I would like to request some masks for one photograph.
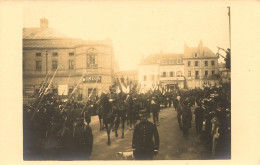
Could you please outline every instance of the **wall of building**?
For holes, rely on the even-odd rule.
[[[86,71],[85,76],[91,76],[95,77],[97,76],[101,76],[101,82],[96,83],[94,82],[90,82],[86,83],[81,80],[80,84],[76,93],[82,93],[84,99],[86,99],[89,94],[88,92],[88,88],[97,88],[97,92],[99,95],[103,91],[107,92],[112,82],[113,64],[114,57],[113,50],[111,46],[98,45],[85,45],[73,49],[69,48],[39,49],[32,49],[24,48],[23,53],[23,67],[24,65],[23,78],[24,90],[27,90],[27,88],[33,89],[35,94],[37,89],[39,89],[41,84],[44,79],[46,75],[46,49],[48,52],[47,60],[48,62],[48,69],[50,77],[54,74],[55,70],[52,67],[52,61],[54,60],[58,61],[59,68],[55,77],[52,84],[52,88],[57,89],[59,85],[68,85],[69,88],[74,88],[78,82],[84,72]],[[94,69],[87,68],[87,50],[90,48],[95,48],[97,51],[97,61],[98,67]],[[36,61],[41,61],[41,71],[36,70]],[[69,60],[74,60],[74,69],[69,69]],[[58,53],[57,57],[52,56],[53,51]],[[69,56],[69,52],[74,52],[74,56]],[[42,53],[40,57],[36,56],[36,53]],[[24,92],[25,96],[32,92]]]
[[[218,62],[217,58],[213,57],[215,58],[202,58],[184,59],[184,75],[186,79],[188,88],[194,88],[196,87],[203,88],[204,84],[209,84],[212,86],[219,83],[218,82],[214,76],[217,74],[219,74],[218,63]],[[199,75],[200,76],[196,77],[196,71],[198,71]],[[195,66],[195,61],[198,61],[198,66]],[[205,61],[208,61],[208,66],[205,65]],[[208,75],[206,77],[205,72],[206,71],[208,71]],[[211,64],[211,61],[214,61],[214,65]],[[190,66],[188,66],[188,62],[190,62]],[[212,72],[212,71],[214,71],[213,75]],[[191,73],[189,76],[189,72]]]

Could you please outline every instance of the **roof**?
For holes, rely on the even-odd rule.
[[[74,48],[82,43],[82,40],[78,39],[24,39],[23,42],[23,48],[29,48],[27,49],[38,48],[36,49],[45,48]]]
[[[183,58],[194,58],[196,53],[197,53],[197,57],[200,58],[209,58],[216,57],[217,59],[217,55],[216,55],[207,47],[187,47],[189,48],[185,48],[184,53],[184,54]]]
[[[82,46],[86,45],[90,46],[90,45],[94,46],[98,45],[99,46],[112,46],[112,42],[110,40],[94,41],[92,40],[84,41],[80,39],[68,37],[68,36],[63,34],[52,28],[24,28],[23,31],[23,46],[26,50],[26,48],[30,49],[35,48],[74,48],[78,46]]]
[[[148,56],[141,61],[140,65],[158,64],[159,64],[161,60],[166,59],[179,59],[183,57],[183,54],[167,53],[161,53],[159,54],[153,54]]]
[[[65,39],[71,38],[63,34],[52,28],[23,28],[23,39],[63,39],[67,38]]]

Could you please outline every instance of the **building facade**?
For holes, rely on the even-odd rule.
[[[154,85],[159,84],[165,89],[181,89],[186,88],[190,89],[199,88],[203,88],[207,86],[213,86],[219,84],[219,75],[218,58],[208,47],[204,47],[201,40],[198,47],[190,47],[184,46],[184,54],[164,53],[157,54],[155,55],[151,55],[142,60],[139,66],[138,73],[138,81],[142,88],[146,90],[153,89]]]
[[[53,80],[51,87],[52,92],[58,95],[68,96],[73,90],[75,86],[79,83],[75,93],[83,99],[86,99],[92,91],[93,96],[99,94],[103,91],[108,91],[109,87],[112,83],[116,65],[114,59],[114,55],[112,42],[110,40],[94,41],[90,40],[86,41],[65,36],[54,29],[48,27],[48,20],[44,18],[45,19],[41,19],[39,28],[23,28],[23,88],[24,96],[34,96],[39,90],[44,79],[48,74],[49,81],[57,68],[57,72]]]
[[[212,86],[217,85],[219,84],[219,80],[217,75],[219,74],[218,60],[218,56],[213,53],[208,47],[204,47],[202,42],[201,40],[198,46],[199,47],[188,47],[186,44],[184,47],[184,53],[183,57],[184,65],[184,75],[186,79],[187,87],[192,89],[195,88],[202,88],[206,86]]]
[[[183,63],[182,54],[165,53],[161,53],[159,54],[151,55],[142,60],[142,61],[139,66],[138,71],[138,81],[142,88],[146,91],[150,89],[156,88],[158,85],[166,89],[169,89],[184,88],[184,67]]]

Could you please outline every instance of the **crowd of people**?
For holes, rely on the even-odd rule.
[[[100,130],[107,128],[107,120],[111,120],[112,126],[116,136],[118,136],[117,131],[120,123],[129,125],[129,129],[134,129],[133,134],[133,152],[136,159],[152,159],[159,151],[159,135],[156,127],[160,125],[159,116],[160,110],[164,108],[171,108],[177,112],[177,121],[181,130],[183,131],[183,137],[188,139],[190,130],[192,123],[192,107],[194,110],[196,129],[197,134],[200,134],[208,149],[211,151],[213,159],[222,158],[230,158],[231,152],[230,146],[231,142],[231,96],[230,85],[224,84],[225,85],[209,88],[185,90],[177,90],[169,92],[162,92],[159,90],[151,90],[146,93],[137,93],[133,92],[129,94],[122,93],[117,93],[112,87],[108,93],[104,93],[86,102],[79,102],[72,100],[64,102],[60,99],[55,97],[51,92],[45,95],[40,99],[36,99],[33,105],[28,105],[24,104],[23,112],[24,158],[26,160],[89,160],[93,149],[93,136],[91,126],[91,116],[98,115],[100,122]],[[152,116],[152,123],[146,119]],[[107,107],[110,107],[110,112],[106,114]],[[121,138],[125,138],[123,132]],[[110,145],[110,139],[108,139],[108,145]]]

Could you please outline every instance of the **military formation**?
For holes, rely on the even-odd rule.
[[[50,92],[43,92],[42,96],[38,96],[34,103],[30,105],[24,104],[23,112],[24,160],[87,160],[91,158],[91,154],[93,150],[93,137],[91,126],[91,116],[98,115],[100,123],[100,130],[106,130],[107,136],[107,145],[111,145],[110,133],[114,131],[114,136],[118,137],[121,125],[122,130],[120,138],[124,138],[124,130],[126,125],[133,130],[132,147],[134,158],[137,160],[151,160],[158,154],[160,141],[159,134],[157,128],[160,124],[159,112],[164,108],[171,108],[177,112],[177,120],[172,122],[177,122],[183,134],[183,138],[189,138],[189,130],[192,125],[192,117],[194,112],[197,135],[201,135],[203,141],[211,153],[213,159],[230,157],[231,116],[231,97],[229,84],[210,88],[186,90],[177,90],[165,92],[158,90],[151,90],[145,93],[139,93],[134,90],[127,94],[122,92],[117,93],[115,88],[111,87],[108,93],[102,93],[99,97],[97,96],[84,102],[71,99],[65,101],[55,96]],[[152,117],[152,122],[147,120]]]

